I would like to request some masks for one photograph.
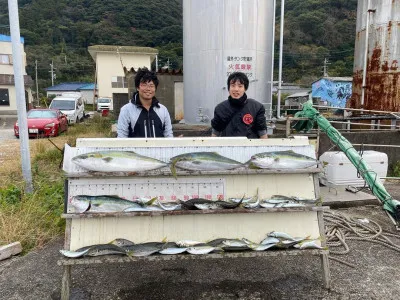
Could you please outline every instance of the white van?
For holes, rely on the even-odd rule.
[[[112,111],[113,109],[113,103],[111,98],[105,97],[101,97],[97,99],[97,111],[99,112],[103,110],[107,110]]]
[[[83,119],[85,115],[84,110],[84,100],[81,93],[77,92],[71,92],[67,93],[64,93],[60,96],[55,97],[50,104],[49,108],[54,109],[58,109],[67,116],[68,122],[70,124],[78,123]]]

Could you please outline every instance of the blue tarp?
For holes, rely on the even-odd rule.
[[[320,97],[322,101],[327,101],[329,106],[340,107],[345,107],[347,100],[351,97],[352,93],[352,81],[335,81],[328,78],[322,78],[312,84],[312,97]]]
[[[0,42],[11,42],[11,36],[0,34]],[[25,38],[21,37],[20,38],[21,43],[24,43],[24,39]]]

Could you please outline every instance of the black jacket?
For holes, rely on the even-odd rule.
[[[126,138],[127,137],[139,137],[143,138],[154,137],[173,137],[172,126],[169,113],[165,106],[163,106],[154,96],[149,112],[142,105],[139,98],[138,93],[135,93],[131,102],[122,107],[119,116],[117,128],[118,137]]]
[[[255,100],[247,97],[240,106],[236,104],[230,99],[224,101],[217,105],[214,112],[214,117],[211,122],[213,133],[218,136],[230,137],[239,136],[245,136],[248,138],[258,138],[267,133],[266,128],[265,108],[262,104]]]

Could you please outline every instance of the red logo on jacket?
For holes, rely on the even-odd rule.
[[[242,117],[244,118],[242,119],[245,124],[248,125],[252,124],[254,120],[252,115],[250,114],[246,114]]]

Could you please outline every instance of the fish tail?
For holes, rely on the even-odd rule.
[[[147,205],[153,205],[153,203],[157,200],[158,202],[158,197],[157,196],[153,198],[148,202],[147,201]]]
[[[170,169],[172,174],[175,179],[177,179],[177,177],[175,164],[174,162],[170,164]]]

